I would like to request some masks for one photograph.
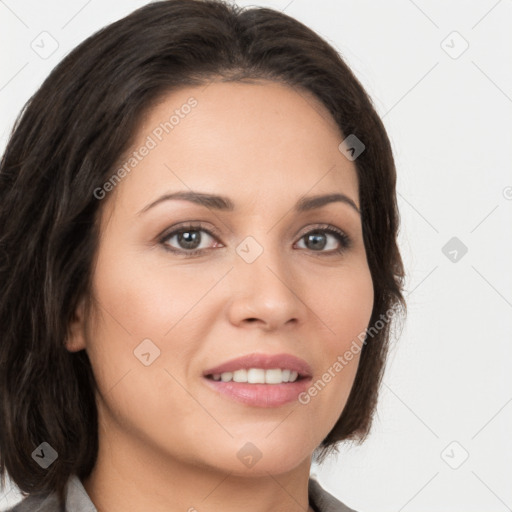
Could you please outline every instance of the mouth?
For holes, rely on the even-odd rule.
[[[264,354],[251,354],[227,362],[203,372],[203,378],[209,387],[229,400],[255,407],[278,407],[297,400],[299,394],[307,389],[312,379],[312,370],[308,363],[301,359],[289,354],[268,355]]]

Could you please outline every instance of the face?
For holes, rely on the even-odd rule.
[[[101,423],[111,437],[157,452],[162,458],[233,473],[274,474],[289,471],[308,459],[335,424],[344,407],[356,373],[359,354],[337,371],[334,365],[369,324],[373,305],[373,287],[363,242],[356,168],[338,149],[343,137],[325,108],[311,94],[266,81],[251,84],[221,83],[183,89],[168,95],[142,121],[115,189],[102,199],[101,237],[93,274],[93,310],[89,317],[79,316],[67,345],[70,351],[86,349],[98,384],[97,401]],[[190,191],[227,198],[225,202],[210,199],[206,204],[164,196]],[[345,196],[342,200],[296,208],[300,199],[333,194]],[[243,462],[246,455],[261,457],[253,467]],[[294,373],[298,371],[297,381],[278,384]],[[308,391],[319,380],[323,383],[312,396]],[[247,356],[254,356],[227,366],[223,364]]]

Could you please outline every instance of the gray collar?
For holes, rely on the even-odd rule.
[[[317,479],[316,474],[311,474],[310,476],[308,485],[309,499],[311,506],[316,512],[357,512],[348,507],[322,488]]]

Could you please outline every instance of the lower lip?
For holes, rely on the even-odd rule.
[[[248,405],[258,407],[278,407],[291,402],[298,400],[298,395],[303,392],[309,387],[311,379],[305,378],[292,383],[274,384],[254,384],[244,383],[215,381],[212,379],[204,378],[207,382],[214,390],[227,396],[235,401]]]

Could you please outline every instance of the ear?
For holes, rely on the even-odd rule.
[[[68,327],[68,333],[65,345],[68,351],[75,352],[82,350],[86,348],[85,323],[86,320],[85,315],[85,300],[82,299],[75,311]]]

